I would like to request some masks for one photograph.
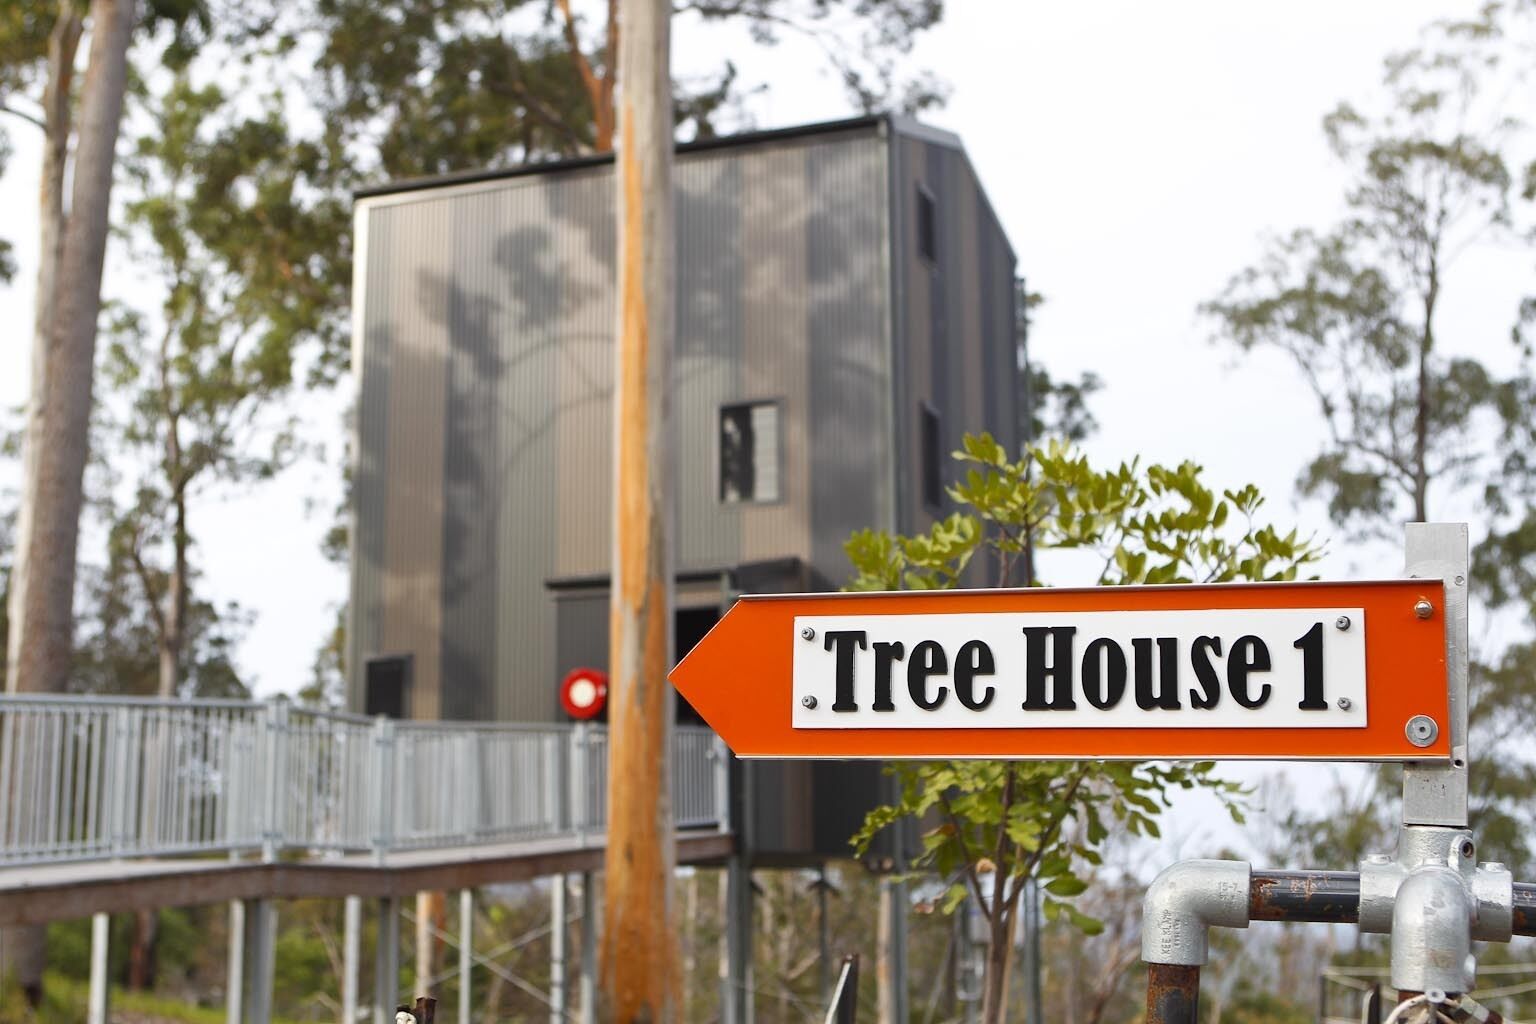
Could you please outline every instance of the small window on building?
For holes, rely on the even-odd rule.
[[[920,257],[930,263],[938,263],[936,211],[935,199],[926,187],[919,185],[917,189],[917,218],[918,248]]]
[[[724,406],[721,410],[719,443],[720,447],[720,501],[726,504],[775,502],[781,499],[780,468],[779,408],[777,402],[756,402]]]
[[[943,499],[942,468],[942,447],[939,415],[925,404],[920,407],[921,482],[923,501],[929,507],[936,509],[941,507]]]

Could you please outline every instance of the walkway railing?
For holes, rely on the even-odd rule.
[[[284,852],[395,852],[601,833],[606,823],[607,734],[602,726],[497,724],[395,721],[313,710],[286,702],[182,701],[40,695],[0,695],[0,867],[80,860],[260,851],[268,860]],[[679,727],[673,735],[673,811],[679,829],[724,826],[726,750],[708,729]]]

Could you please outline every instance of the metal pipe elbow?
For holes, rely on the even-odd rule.
[[[1211,926],[1246,928],[1250,921],[1250,903],[1251,865],[1243,861],[1191,859],[1177,862],[1162,871],[1148,888],[1143,902],[1142,959],[1148,963],[1203,967],[1208,962],[1208,931]]]

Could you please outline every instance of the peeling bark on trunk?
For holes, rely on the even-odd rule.
[[[672,901],[674,851],[668,756],[674,701],[665,677],[671,666],[671,429],[667,390],[673,337],[672,152],[669,4],[656,0],[625,0],[622,10],[623,38],[619,66],[626,69],[622,105],[622,144],[616,166],[618,225],[618,331],[615,371],[615,497],[610,636],[610,758],[602,969],[608,1018],[621,1023],[676,1020],[679,964]]]

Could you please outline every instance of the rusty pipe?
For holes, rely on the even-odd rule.
[[[1536,935],[1536,883],[1513,883],[1513,931],[1515,935],[1530,936]]]
[[[1197,1024],[1200,966],[1152,963],[1148,967],[1146,1024]]]
[[[1249,916],[1253,921],[1282,921],[1328,923],[1350,923],[1359,920],[1360,880],[1358,873],[1333,871],[1298,871],[1254,870],[1251,876],[1249,895]]]

